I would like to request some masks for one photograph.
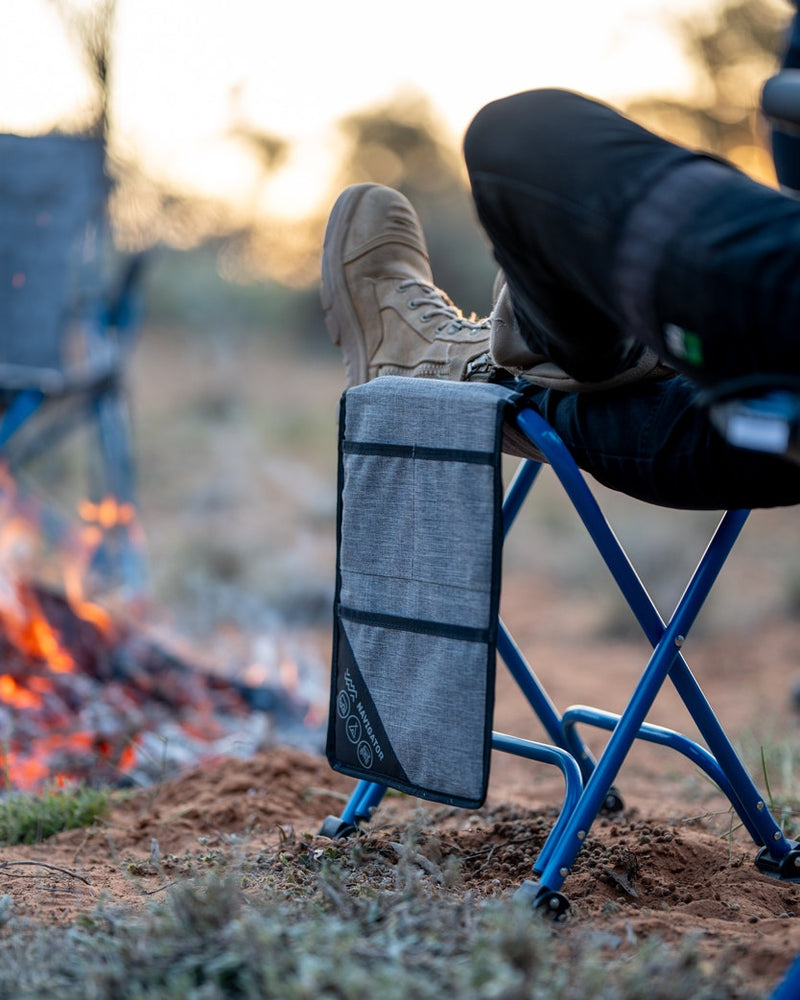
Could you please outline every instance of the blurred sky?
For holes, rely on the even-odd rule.
[[[644,92],[686,93],[692,78],[667,19],[679,12],[713,7],[709,0],[493,0],[483,4],[438,0],[405,0],[401,5],[356,0],[118,0],[113,54],[112,105],[115,144],[126,155],[135,155],[153,173],[197,190],[246,196],[260,181],[242,146],[228,135],[233,118],[295,141],[293,158],[269,186],[270,211],[300,212],[323,196],[326,172],[336,151],[332,122],[347,112],[364,108],[408,85],[428,94],[457,142],[477,108],[494,97],[538,85],[569,86],[611,101]],[[86,80],[51,0],[0,0],[0,129],[19,131],[45,130],[65,121],[86,101]],[[91,0],[72,0],[73,5],[91,6]]]

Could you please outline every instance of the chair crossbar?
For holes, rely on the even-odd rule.
[[[763,843],[760,833],[751,822],[748,813],[741,804],[737,791],[718,761],[709,751],[681,732],[668,728],[644,722],[639,728],[636,738],[669,748],[683,755],[708,775],[720,788],[736,809],[743,823],[756,843]],[[576,731],[576,725],[583,724],[613,732],[620,720],[621,715],[584,705],[575,705],[566,709],[562,716],[564,733],[576,760],[580,760],[586,753],[585,745]]]
[[[541,883],[543,890],[559,891],[576,857],[588,830],[597,815],[635,739],[649,737],[641,734],[645,719],[666,678],[670,677],[709,747],[720,772],[727,776],[725,791],[758,846],[766,845],[772,858],[781,859],[796,845],[786,839],[771,815],[681,655],[681,648],[739,535],[749,511],[725,512],[668,622],[663,621],[567,449],[542,417],[528,408],[518,415],[517,424],[549,461],[654,650],[622,715],[617,719],[606,747],[588,779],[580,801],[559,835],[552,859],[542,870]]]

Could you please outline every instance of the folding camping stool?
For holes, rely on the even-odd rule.
[[[122,385],[123,369],[135,330],[134,293],[143,258],[133,256],[112,280],[109,274],[109,231],[105,209],[109,192],[103,143],[97,138],[62,135],[28,137],[0,134],[0,460],[16,477],[38,456],[47,455],[76,427],[90,427],[95,435],[88,462],[90,479],[84,496],[97,505],[106,500],[124,508],[129,522],[134,489],[133,461],[127,407]],[[143,585],[143,561],[139,548],[130,542],[130,525],[122,523],[106,532],[105,567],[129,589],[137,592]]]
[[[457,806],[476,807],[485,799],[491,750],[499,750],[560,767],[566,783],[562,809],[520,894],[558,919],[570,905],[560,890],[600,809],[622,807],[613,783],[635,740],[654,742],[683,754],[704,771],[726,795],[758,849],[755,861],[760,870],[779,879],[800,881],[800,846],[783,835],[682,656],[681,648],[747,518],[748,511],[725,512],[669,620],[663,621],[563,442],[540,415],[526,405],[514,386],[386,377],[346,391],[341,405],[338,543],[333,662],[327,752],[332,768],[360,779],[341,815],[328,817],[320,833],[333,837],[345,836],[371,817],[388,787]],[[653,649],[621,716],[583,705],[559,713],[498,616],[500,548],[545,461],[551,466]],[[492,731],[495,652],[502,658],[552,743],[543,744]],[[676,731],[647,723],[646,715],[667,678],[675,686],[706,746]],[[504,429],[520,433],[542,460],[524,459],[503,499],[500,466]],[[604,750],[595,762],[577,731],[579,723],[611,732]]]

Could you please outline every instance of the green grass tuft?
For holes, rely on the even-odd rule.
[[[107,789],[95,789],[84,786],[70,786],[63,788],[50,788],[37,795],[14,793],[0,801],[0,843],[4,845],[29,844],[38,843],[62,831],[87,827],[108,815],[110,809],[111,791]]]

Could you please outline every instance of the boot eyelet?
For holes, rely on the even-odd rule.
[[[433,318],[429,313],[422,313],[419,318],[421,323],[425,323],[429,321]]]
[[[410,310],[415,310],[419,307],[421,303],[417,300],[412,299],[408,301],[407,306]]]

